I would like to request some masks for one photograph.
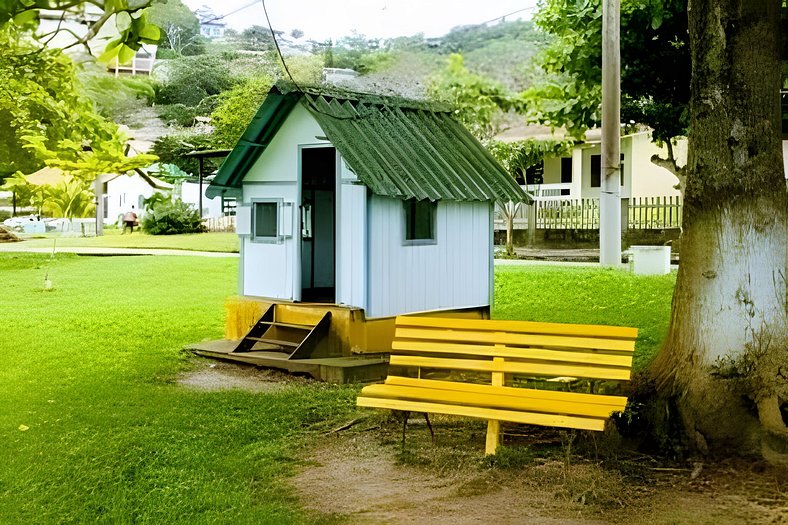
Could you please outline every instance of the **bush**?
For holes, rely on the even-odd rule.
[[[177,200],[154,204],[150,210],[143,216],[141,223],[142,229],[146,232],[152,235],[163,235],[204,232],[205,228],[202,223],[199,213],[192,205],[185,203],[178,198]]]
[[[168,106],[162,106],[158,116],[168,123],[174,123],[182,127],[190,127],[194,125],[197,114],[196,109],[188,107],[183,104],[175,104]]]
[[[218,103],[211,116],[214,129],[213,134],[215,144],[220,147],[233,147],[239,139],[265,99],[273,83],[273,78],[264,75],[247,78],[232,89],[218,96]]]
[[[156,103],[161,104],[183,104],[190,107],[195,107],[205,98],[211,95],[216,95],[231,88],[234,82],[228,67],[220,57],[204,56],[175,59],[168,62],[167,80],[160,87],[156,95]]]

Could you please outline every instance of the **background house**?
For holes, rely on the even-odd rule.
[[[103,191],[103,216],[105,224],[113,224],[118,222],[119,218],[133,207],[136,214],[140,217],[144,214],[144,200],[149,198],[156,192],[170,194],[174,186],[151,176],[138,173],[109,176],[102,181]]]
[[[231,195],[238,196],[237,231],[241,238],[240,294],[282,301],[317,301],[363,309],[367,317],[385,317],[420,311],[472,309],[488,313],[493,290],[492,235],[494,202],[499,199],[523,201],[529,197],[491,156],[446,110],[396,99],[349,92],[331,94],[293,91],[274,87],[211,184],[207,196]]]
[[[204,37],[211,39],[216,39],[223,38],[226,28],[226,24],[221,17],[217,17],[211,7],[204,5],[193,12],[200,22],[200,34]]]

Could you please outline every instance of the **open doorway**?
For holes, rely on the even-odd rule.
[[[317,302],[334,303],[336,298],[335,281],[335,261],[336,245],[335,241],[336,177],[336,150],[332,147],[303,147],[301,153],[301,300],[305,302]]]

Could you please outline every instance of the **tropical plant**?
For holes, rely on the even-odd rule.
[[[185,203],[179,199],[157,203],[152,206],[143,217],[141,223],[142,229],[152,235],[164,235],[188,233],[198,233],[206,231],[199,213],[191,204]]]
[[[62,217],[70,219],[90,216],[95,210],[95,195],[88,181],[67,175],[63,179],[61,183],[53,186],[44,186],[44,203],[43,208],[44,212],[55,217]]]

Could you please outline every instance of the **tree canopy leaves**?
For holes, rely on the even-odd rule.
[[[662,141],[685,134],[688,121],[687,105],[689,100],[690,68],[686,10],[686,0],[621,0],[622,119],[650,126],[654,131],[654,138]],[[587,129],[600,124],[602,15],[601,0],[585,0],[574,2],[563,0],[546,0],[535,17],[536,25],[556,38],[539,58],[543,76],[522,96],[532,118],[557,126],[563,126],[578,138]]]

